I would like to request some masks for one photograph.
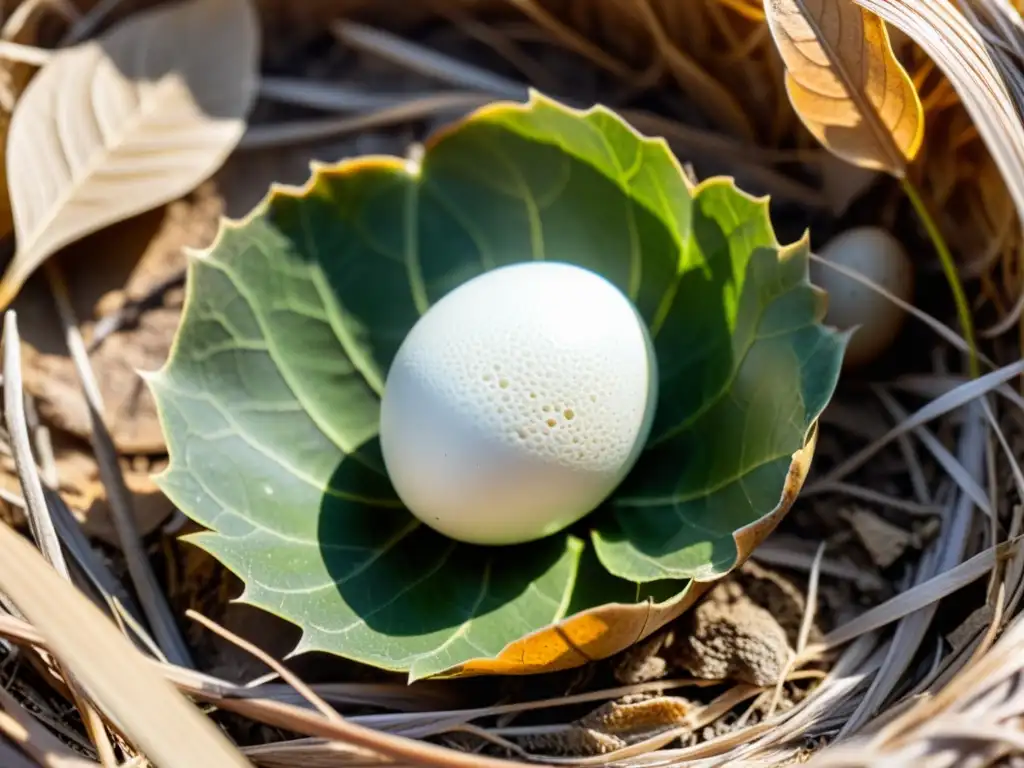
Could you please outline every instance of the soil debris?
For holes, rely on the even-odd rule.
[[[59,430],[51,430],[54,459],[61,497],[81,525],[87,536],[98,539],[113,547],[120,546],[105,490],[99,475],[99,468],[88,443]],[[135,522],[140,534],[144,536],[156,530],[173,512],[174,506],[151,478],[166,466],[166,459],[137,456],[121,458],[121,467],[131,498]],[[0,487],[19,497],[21,493],[12,456],[4,455],[0,457]],[[22,510],[5,502],[0,507],[0,518],[7,518],[13,525],[20,526],[25,522]]]
[[[671,637],[671,632],[660,632],[645,640],[627,649],[623,652],[615,664],[612,671],[616,680],[623,685],[631,685],[661,679],[668,675],[668,665],[665,659],[659,654]]]
[[[209,245],[216,233],[223,202],[214,185],[207,183],[185,198],[102,231],[68,248],[60,258],[86,343],[90,343],[97,320],[145,297],[185,269],[183,248]],[[137,371],[155,371],[165,362],[180,316],[183,294],[179,288],[162,295],[158,306],[139,314],[134,324],[109,335],[89,356],[104,400],[106,422],[118,451],[124,454],[160,454],[166,450],[153,399]],[[25,387],[37,400],[38,409],[43,421],[87,440],[91,430],[88,410],[52,304],[45,281],[35,280],[15,303],[23,319]]]
[[[729,578],[714,587],[701,602],[684,617],[676,629],[675,642],[668,650],[671,655],[670,661],[696,677],[708,679],[727,679],[759,686],[774,686],[784,673],[792,651],[786,632],[769,610],[756,603],[747,592],[740,579]]]
[[[602,705],[563,730],[527,736],[520,742],[527,750],[538,753],[581,756],[606,754],[668,730],[688,726],[691,714],[696,710],[691,702],[681,697],[635,695]]]
[[[769,569],[750,559],[741,567],[736,576],[750,600],[767,610],[783,630],[791,647],[797,646],[800,629],[806,609],[806,598],[802,589],[780,572]],[[822,637],[822,631],[817,621],[811,623],[808,641],[813,644]]]
[[[703,679],[728,680],[762,686],[776,685],[796,644],[806,607],[806,599],[800,588],[788,578],[753,561],[748,561],[726,580],[718,584],[690,611],[666,629],[631,647],[617,657],[612,667],[612,674],[619,683],[627,685],[662,679],[680,670]],[[823,636],[816,620],[811,627],[808,639],[812,644]]]

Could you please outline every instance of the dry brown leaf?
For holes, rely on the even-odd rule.
[[[12,117],[8,140],[7,168],[18,249],[0,284],[0,308],[8,305],[31,273],[54,252],[90,233],[184,195],[222,164],[241,136],[256,93],[259,44],[257,21],[250,0],[190,0],[130,16],[98,39],[57,52],[29,84]]]
[[[812,135],[831,152],[856,166],[885,171],[901,178],[917,153],[923,140],[924,116],[918,94],[908,74],[894,56],[883,20],[849,0],[765,0],[766,17],[787,71],[786,86],[792,106]]]
[[[114,547],[120,547],[105,490],[100,477],[97,463],[87,442],[60,431],[51,430],[54,458],[61,497],[79,522],[87,536],[99,539]],[[140,534],[144,536],[156,530],[173,512],[174,506],[152,480],[152,475],[166,466],[166,460],[139,456],[121,458],[121,467],[131,499],[135,522]],[[0,461],[0,487],[14,495],[20,496],[22,492],[11,456],[4,456]],[[4,504],[5,511],[0,514],[0,519],[6,517],[9,522],[23,524],[23,513]]]
[[[181,274],[186,265],[182,247],[206,247],[213,239],[225,205],[215,183],[207,182],[190,195],[167,206],[121,222],[76,242],[61,254],[72,302],[88,344],[99,319],[145,297],[155,288]],[[181,289],[169,291],[150,308],[137,314],[137,322],[107,337],[90,355],[106,408],[106,422],[120,454],[155,454],[165,452],[163,436],[149,390],[138,375],[138,370],[155,370],[165,362],[180,317]],[[88,440],[92,426],[75,367],[69,356],[45,281],[31,278],[13,304],[23,321],[25,388],[36,398],[40,415],[48,424]]]

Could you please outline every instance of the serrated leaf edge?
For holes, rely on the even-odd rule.
[[[425,157],[436,144],[468,123],[507,111],[526,112],[540,102],[581,117],[600,113],[621,124],[642,143],[659,147],[679,173],[692,200],[703,190],[717,186],[725,186],[740,196],[759,205],[767,218],[770,195],[757,196],[740,189],[731,176],[714,176],[693,184],[663,137],[646,136],[616,113],[600,104],[584,109],[568,107],[531,88],[527,102],[497,101],[478,108],[432,134],[425,142],[417,157],[402,158],[390,155],[370,155],[344,159],[336,163],[310,162],[310,177],[301,186],[272,182],[263,198],[242,218],[220,217],[218,230],[210,245],[202,249],[183,248],[187,259],[186,286],[194,285],[194,266],[222,245],[226,232],[242,229],[267,212],[275,200],[281,198],[303,199],[325,178],[355,173],[364,167],[391,168],[413,178],[418,177],[422,168],[420,158]],[[587,620],[619,611],[638,611],[646,608],[646,615],[635,639],[627,645],[619,645],[606,656],[643,639],[682,613],[714,583],[746,560],[738,557],[733,567],[710,580],[680,579],[680,591],[661,604],[649,599],[639,603],[608,603],[579,612],[510,642],[493,658],[473,659],[425,677],[444,678],[494,673],[504,658],[546,634],[557,634],[576,658],[567,657],[564,665],[544,664],[540,670],[520,665],[501,671],[505,674],[525,674],[571,668],[604,656],[591,656],[581,650],[570,638],[567,630]],[[793,461],[786,488],[790,488],[790,478],[800,476],[788,502],[785,488],[779,506],[755,522],[734,533],[734,539],[742,534],[756,546],[777,524],[802,486],[813,450],[812,444],[806,463]],[[165,363],[155,371],[135,370],[150,388],[162,429],[166,422],[163,403],[158,391],[162,379],[176,362],[181,338],[180,330],[189,314],[194,290],[186,288],[180,323]],[[177,466],[169,447],[168,466],[151,477],[176,506],[184,510],[165,483],[165,479]],[[219,535],[215,529],[204,526],[205,530],[181,536],[183,540],[209,553],[201,540],[208,535]],[[310,650],[319,650],[315,644],[304,643],[308,633],[304,632],[288,658]],[[777,245],[780,259],[789,257],[792,248],[810,242],[806,234],[791,246]],[[273,614],[272,610],[249,600],[247,583],[242,593],[231,602],[252,605]],[[405,672],[404,666],[388,666],[382,662],[380,668]],[[409,682],[419,679],[410,670]],[[804,468],[794,475],[794,469],[799,463]],[[278,616],[294,625],[290,618]]]

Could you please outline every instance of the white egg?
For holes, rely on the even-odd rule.
[[[872,361],[888,348],[901,330],[906,314],[904,310],[871,288],[827,266],[811,262],[811,280],[828,293],[827,323],[842,330],[860,326],[850,340],[844,359],[844,367],[855,367]],[[822,259],[862,275],[908,303],[912,298],[914,281],[913,266],[900,242],[886,230],[875,227],[860,227],[847,230],[829,241],[818,253]]]
[[[586,269],[557,262],[528,262],[491,270],[457,287],[429,309],[406,336],[389,370],[381,408],[380,441],[387,472],[400,498],[417,518],[452,539],[476,544],[503,545],[535,540],[561,530],[598,507],[632,468],[649,434],[657,393],[657,365],[647,328],[627,297],[606,279]]]

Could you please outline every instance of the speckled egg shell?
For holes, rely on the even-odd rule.
[[[514,544],[547,536],[575,522],[603,502],[633,466],[649,433],[657,394],[657,366],[647,328],[626,296],[603,277],[580,267],[554,262],[529,262],[491,270],[465,283],[437,302],[416,324],[403,343],[389,371],[381,411],[381,445],[386,468],[397,493],[415,516],[452,539],[479,544]]]

